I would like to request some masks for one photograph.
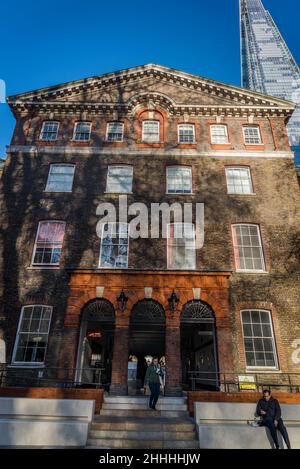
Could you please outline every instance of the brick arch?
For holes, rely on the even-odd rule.
[[[90,320],[90,318],[94,313],[96,316],[96,321],[107,321],[109,320],[113,322],[115,321],[115,309],[112,303],[108,300],[104,298],[96,298],[91,300],[87,303],[84,306],[81,310],[80,317],[80,321],[86,321]]]
[[[133,96],[129,98],[127,102],[128,106],[131,111],[136,111],[140,107],[147,107],[149,102],[152,102],[156,106],[161,107],[169,112],[173,111],[176,104],[174,100],[167,95],[163,93],[144,92],[146,93],[140,93]]]
[[[136,109],[134,123],[134,134],[136,142],[142,145],[161,145],[165,141],[167,133],[168,119],[168,112],[164,108],[155,105],[153,109],[151,107],[150,109],[146,102],[145,105],[138,106]],[[144,120],[150,120],[155,120],[159,121],[160,125],[160,142],[142,142],[142,124]],[[149,113],[153,113],[153,117],[149,118]]]
[[[159,321],[160,319],[162,324],[165,324],[166,320],[166,315],[165,310],[162,304],[152,298],[146,299],[148,298],[144,298],[144,299],[139,301],[134,304],[131,310],[130,319],[132,325],[134,318],[135,315],[139,316],[138,315],[139,311],[138,310],[142,303],[146,306],[146,305],[150,305],[153,306],[153,313],[154,315],[157,311],[157,316],[161,315],[160,316]],[[148,317],[150,320],[150,324],[152,323],[151,318],[149,315]]]
[[[191,300],[186,303],[183,307],[181,311],[180,318],[181,322],[185,322],[187,320],[197,322],[204,322],[206,321],[215,323],[215,314],[213,310],[210,305],[206,302],[202,300]]]
[[[84,294],[74,297],[70,296],[68,300],[64,324],[66,326],[77,326],[79,327],[81,320],[82,311],[86,305],[94,301],[103,299],[103,300],[107,301],[111,304],[115,311],[115,318],[117,315],[117,300],[113,296],[113,294],[109,294],[102,298],[95,297],[95,293],[94,289],[89,290],[91,291],[87,290]]]

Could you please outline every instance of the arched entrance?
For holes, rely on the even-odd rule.
[[[108,387],[111,381],[111,366],[113,354],[113,348],[115,321],[115,313],[113,305],[107,300],[103,299],[96,299],[86,304],[82,310],[77,365],[76,381],[83,387],[107,386]]]
[[[215,316],[211,307],[206,303],[200,300],[193,300],[184,305],[181,315],[181,349],[182,371],[182,377],[183,387],[187,389],[191,388],[190,371],[197,372],[197,378],[194,383],[196,388],[200,389],[215,390],[218,388],[218,369],[216,339]]]
[[[154,356],[161,357],[165,355],[165,314],[164,309],[161,304],[151,299],[145,299],[136,303],[132,309],[130,321],[129,348],[129,354],[130,360],[128,366],[128,384],[129,392],[133,393],[142,388],[147,367],[145,359],[148,356],[152,357]]]

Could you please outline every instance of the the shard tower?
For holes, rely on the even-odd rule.
[[[296,163],[300,165],[300,70],[294,58],[281,34],[272,17],[264,7],[261,0],[239,0],[240,6],[241,57],[242,75],[242,86],[259,92],[293,101],[298,105],[288,125],[290,143],[296,156]]]

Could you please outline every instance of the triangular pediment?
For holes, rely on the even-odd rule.
[[[162,106],[172,113],[185,108],[199,107],[218,108],[241,108],[258,107],[285,110],[286,114],[292,113],[295,105],[290,102],[251,91],[159,65],[149,64],[141,66],[54,86],[12,96],[7,99],[12,108],[19,105],[55,104],[60,105],[84,105],[131,108],[141,102],[153,102]]]

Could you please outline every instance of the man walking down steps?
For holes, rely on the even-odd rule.
[[[156,410],[156,404],[158,400],[162,384],[163,372],[161,367],[158,362],[158,358],[154,357],[151,364],[148,366],[147,371],[145,377],[145,381],[144,388],[148,383],[151,393],[149,401],[149,408]]]

